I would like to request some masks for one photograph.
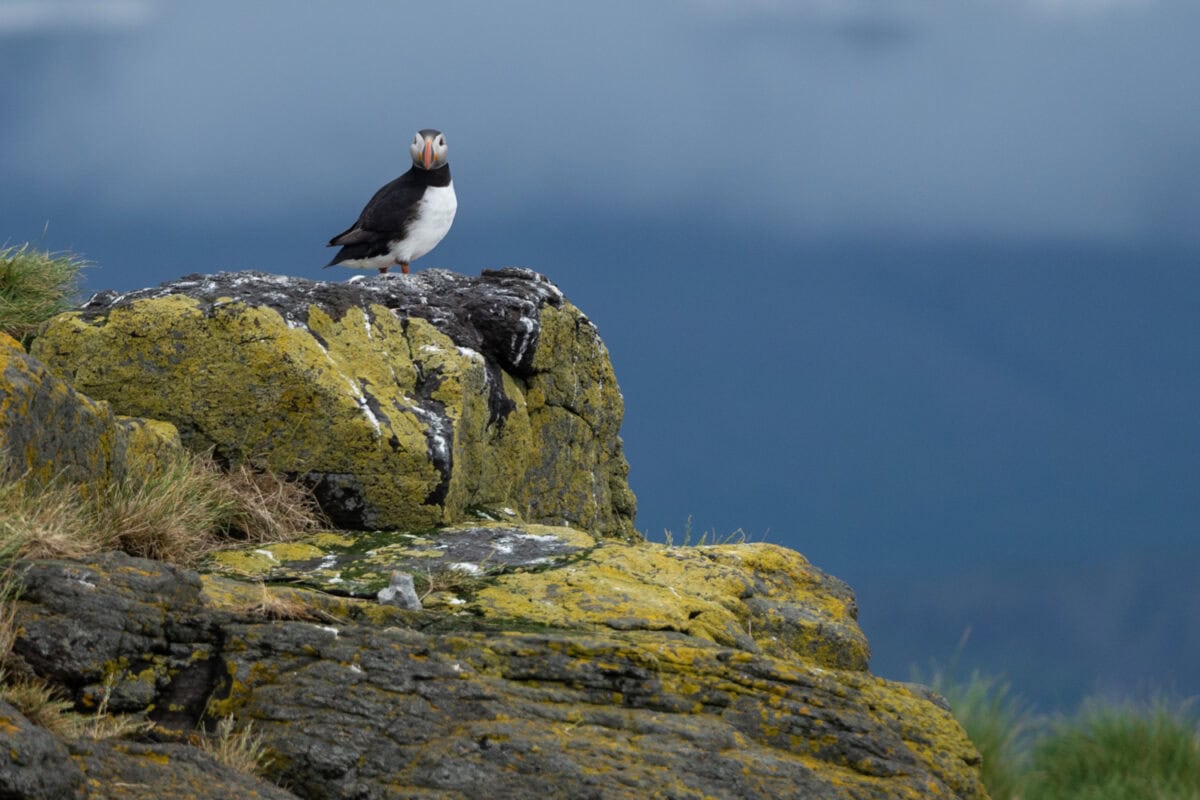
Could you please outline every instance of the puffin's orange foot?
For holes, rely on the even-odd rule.
[[[409,262],[399,262],[402,270],[402,274],[409,274]]]
[[[388,271],[389,267],[388,266],[378,267],[380,275],[381,274],[386,274]]]

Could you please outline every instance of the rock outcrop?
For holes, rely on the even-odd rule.
[[[79,391],[132,415],[170,421],[192,449],[214,448],[218,457],[298,477],[312,485],[328,514],[341,528],[424,530],[470,518],[475,510],[513,509],[528,521],[564,524],[616,537],[632,537],[635,506],[619,432],[624,406],[605,348],[594,327],[546,278],[527,270],[505,269],[471,278],[435,269],[404,277],[381,276],[345,283],[325,283],[253,273],[197,275],[130,294],[100,293],[76,313],[58,317],[35,341],[30,351]]]
[[[0,798],[494,798],[985,798],[977,753],[941,701],[926,690],[873,677],[852,591],[793,551],[766,543],[677,548],[647,543],[632,529],[634,506],[619,436],[623,402],[595,328],[544,277],[522,269],[487,272],[478,280],[431,269],[418,274],[328,284],[249,273],[196,276],[121,297],[107,292],[49,325],[27,354],[0,340],[0,429],[10,465],[87,482],[110,481],[122,470],[154,468],[156,446],[135,447],[135,439],[214,450],[220,458],[283,472],[314,487],[338,527],[283,544],[231,548],[212,555],[199,572],[117,553],[12,563],[6,608],[13,616],[8,678],[45,680],[84,713],[129,714],[155,723],[135,739],[62,741],[0,701]],[[232,771],[195,746],[199,730],[222,719],[253,726],[268,754],[257,776]],[[127,422],[111,410],[149,419]]]
[[[425,608],[451,610],[482,618],[522,620],[522,624],[561,628],[682,633],[702,641],[834,669],[867,670],[869,655],[867,640],[857,625],[855,597],[847,585],[815,568],[799,552],[761,543],[704,547],[671,547],[648,543],[620,544],[592,537],[575,529],[495,522],[442,529],[432,536],[386,533],[349,535],[324,532],[296,542],[220,552],[211,557],[208,572],[311,588],[356,597],[376,597],[397,570],[420,577],[427,592]],[[438,591],[440,584],[471,586],[464,594]]]
[[[985,797],[977,776],[977,755],[947,711],[914,688],[876,678],[861,668],[862,634],[853,635],[852,602],[844,586],[812,569],[796,554],[768,545],[672,549],[659,546],[609,543],[545,573],[512,573],[480,590],[468,613],[447,597],[437,609],[418,612],[306,590],[284,588],[292,620],[271,620],[260,587],[218,576],[203,577],[168,565],[112,553],[86,561],[42,561],[22,565],[17,655],[25,667],[50,678],[86,708],[108,688],[110,709],[147,714],[167,729],[191,730],[204,716],[252,720],[270,750],[267,775],[304,798],[479,797],[960,798]],[[680,615],[653,608],[681,575],[626,574],[618,567],[648,556],[694,566],[707,560],[724,567],[723,580],[703,573],[680,592]],[[616,580],[605,596],[593,577],[596,606],[571,590],[587,559]],[[752,603],[762,591],[764,601],[823,610],[824,624]],[[797,643],[820,640],[823,628],[840,629],[810,657],[796,657]],[[737,622],[704,623],[720,606]],[[553,612],[514,613],[525,605],[558,605]],[[711,607],[691,592],[711,585]],[[543,589],[520,597],[525,577]],[[776,618],[767,631],[753,621]],[[777,589],[792,586],[785,602]]]

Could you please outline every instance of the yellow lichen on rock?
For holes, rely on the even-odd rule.
[[[932,701],[930,692],[920,687],[902,684],[869,675],[851,684],[858,688],[860,695],[855,699],[880,715],[895,721],[897,732],[907,748],[924,761],[935,766],[959,796],[967,796],[973,791],[984,791],[979,775],[980,755],[948,708]]]
[[[156,473],[180,450],[179,437],[173,426],[166,422],[117,416],[107,403],[82,394],[21,348],[13,338],[0,334],[0,467],[45,482],[54,479],[89,484],[100,490],[128,478],[144,478]]]
[[[592,325],[572,306],[541,308],[541,324],[523,316],[516,324],[532,354],[532,372],[514,375],[476,350],[457,342],[432,321],[373,302],[375,290],[312,283],[310,291],[341,293],[327,305],[298,299],[282,313],[273,299],[287,280],[269,276],[225,275],[231,295],[255,285],[260,304],[234,298],[202,281],[181,281],[179,293],[155,293],[57,317],[33,344],[34,353],[79,390],[104,399],[122,413],[171,421],[190,450],[213,449],[219,459],[295,476],[314,486],[338,525],[350,528],[424,530],[469,519],[475,511],[514,508],[520,517],[555,523],[565,521],[606,534],[632,538],[633,499],[618,435],[623,408],[608,356]]]
[[[615,796],[891,798],[984,798],[976,752],[946,709],[921,689],[872,677],[852,591],[793,551],[763,542],[680,548],[647,543],[632,529],[634,505],[618,431],[624,408],[608,356],[594,326],[543,277],[524,270],[495,271],[476,280],[434,270],[408,276],[326,284],[250,273],[197,276],[121,298],[111,292],[52,322],[33,347],[59,377],[0,336],[0,427],[9,459],[28,470],[67,441],[66,453],[107,480],[129,462],[152,466],[180,443],[297,477],[338,500],[351,520],[297,542],[246,546],[212,555],[205,574],[111,552],[84,561],[32,561],[22,569],[15,653],[52,676],[81,706],[152,715],[166,729],[193,731],[202,719],[234,715],[263,736],[271,752],[270,777],[330,797],[357,793],[573,797],[589,792]],[[409,584],[425,607],[400,608],[381,589]],[[171,421],[125,419],[70,388],[62,376],[125,412]],[[181,761],[165,749],[136,755],[157,770]]]
[[[122,416],[117,416],[118,423],[125,428],[127,440],[126,454],[134,462],[145,465],[145,469],[161,472],[170,468],[177,459],[182,450],[181,438],[177,429],[172,423],[161,420]]]
[[[208,557],[210,569],[241,576],[262,578],[267,576],[286,559],[307,559],[320,558],[325,552],[313,546],[298,542],[268,544],[261,547],[232,549],[217,551]]]
[[[625,408],[607,352],[594,326],[568,301],[560,308],[543,308],[538,346],[533,359],[535,374],[529,379],[526,394],[535,453],[538,459],[528,471],[522,497],[534,517],[542,517],[540,510],[552,502],[568,509],[561,523],[578,526],[594,516],[599,508],[611,507],[622,510],[632,520],[637,503],[627,484],[628,465],[621,449],[618,433]],[[618,531],[622,539],[638,539],[631,523]],[[615,441],[618,446],[609,453],[607,443]],[[572,479],[563,486],[563,475]]]
[[[866,640],[856,623],[853,596],[837,581],[813,568],[800,554],[775,545],[753,544],[677,548],[647,543],[627,545],[613,543],[598,547],[566,565],[538,572],[500,576],[477,592],[467,608],[485,616],[524,619],[556,627],[600,626],[617,630],[660,630],[675,631],[726,646],[844,669],[866,669],[869,652]]]

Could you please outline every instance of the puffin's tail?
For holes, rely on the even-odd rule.
[[[337,265],[344,261],[364,258],[377,254],[369,252],[372,246],[365,244],[353,244],[342,246],[337,253],[329,263],[325,265],[325,268]]]

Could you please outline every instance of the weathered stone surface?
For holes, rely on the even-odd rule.
[[[856,621],[857,609],[853,594],[843,582],[816,569],[797,552],[766,543],[678,548],[652,544],[629,545],[614,543],[600,546],[562,566],[527,574],[501,574],[472,597],[464,608],[486,617],[523,619],[557,627],[593,626],[622,631],[675,631],[711,643],[842,670],[866,670],[870,648]]]
[[[82,741],[72,744],[72,756],[86,776],[88,798],[96,800],[234,800],[296,800],[296,795],[275,785],[224,766],[197,748],[185,745],[165,743],[141,743],[122,741]]]
[[[511,523],[457,527],[424,537],[390,533],[356,536],[321,533],[299,542],[231,550],[214,555],[208,568],[229,576],[251,576],[363,597],[374,597],[387,586],[394,571],[433,576],[448,569],[488,578],[463,596],[453,591],[434,592],[424,601],[429,608],[451,608],[494,620],[519,619],[545,626],[630,631],[677,631],[715,643],[838,669],[866,670],[869,658],[868,642],[856,622],[857,609],[853,593],[843,582],[820,571],[795,551],[762,543],[679,548],[647,543],[632,545],[597,539],[572,529]]]
[[[114,685],[137,680],[138,664],[162,664],[142,707],[203,707],[216,716],[232,714],[264,733],[272,758],[268,775],[303,798],[478,797],[985,798],[977,772],[978,756],[947,711],[905,686],[878,679],[865,671],[821,665],[823,649],[799,659],[795,643],[775,652],[744,627],[740,637],[720,624],[703,627],[697,622],[716,608],[691,616],[699,597],[680,575],[696,569],[720,605],[738,591],[743,608],[757,597],[780,607],[829,606],[814,613],[834,621],[836,604],[849,616],[853,599],[781,548],[744,545],[681,551],[681,573],[667,570],[667,562],[630,558],[639,548],[609,542],[545,571],[491,575],[470,612],[416,611],[292,589],[292,596],[314,599],[307,618],[270,622],[247,611],[244,592],[265,591],[227,578],[204,578],[154,562],[111,556],[86,564],[40,562],[23,566],[18,649],[35,667],[30,645],[68,632],[80,607],[115,605],[107,621],[97,612],[73,628],[74,674],[61,669],[51,677],[72,681],[82,700],[94,664],[107,664]],[[597,592],[593,608],[584,597],[614,575],[617,563],[649,572],[657,568],[663,585],[680,591],[681,625],[656,630],[641,623],[659,612],[638,612],[631,580],[608,587],[635,621],[617,623],[607,595]],[[535,597],[529,608],[491,605],[490,592]],[[209,669],[188,672],[177,658],[187,651]],[[557,602],[573,611],[560,617],[536,608]],[[100,626],[112,635],[84,635],[77,629]],[[125,705],[132,710],[136,694],[125,690]],[[572,595],[575,577],[589,590]],[[783,613],[775,636],[794,616]],[[727,608],[734,619],[754,612]],[[538,581],[557,572],[557,583]]]
[[[219,456],[302,477],[312,485],[339,527],[420,531],[470,518],[475,510],[508,511],[530,521],[570,525],[607,536],[632,538],[635,506],[618,432],[624,408],[607,353],[593,325],[544,277],[527,270],[504,269],[473,278],[432,269],[408,276],[377,276],[345,283],[324,283],[250,272],[195,276],[127,295],[97,294],[79,312],[57,317],[30,350],[80,391],[109,402],[123,413],[171,421],[191,448],[214,447]]]
[[[9,703],[0,699],[0,798],[18,798],[22,800],[67,800],[84,797],[84,776],[78,767],[71,763],[66,745],[47,731],[32,724]]]
[[[131,476],[147,476],[169,453],[180,448],[178,433],[168,423],[117,416],[106,403],[84,396],[22,350],[19,342],[0,332],[0,475],[6,468],[17,475],[27,472],[44,481],[53,478],[104,486]]]
[[[969,761],[976,756],[949,715],[900,686],[860,673],[823,670],[696,642],[677,634],[587,636],[557,633],[429,637],[410,630],[371,631],[292,623],[231,629],[228,652],[234,683],[225,707],[253,719],[268,734],[284,777],[302,780],[310,797],[385,797],[387,784],[405,786],[410,796],[572,797],[603,796],[893,798],[982,797]]]
[[[17,622],[23,633],[12,650],[24,668],[63,688],[85,708],[94,708],[109,688],[108,709],[114,712],[141,711],[155,705],[155,718],[184,719],[192,725],[202,717],[204,697],[190,694],[185,698],[176,697],[194,685],[209,686],[219,666],[214,660],[219,634],[212,620],[196,615],[200,600],[201,582],[195,572],[114,552],[98,556],[86,563],[67,560],[45,560],[18,564],[14,570],[22,591]]]

